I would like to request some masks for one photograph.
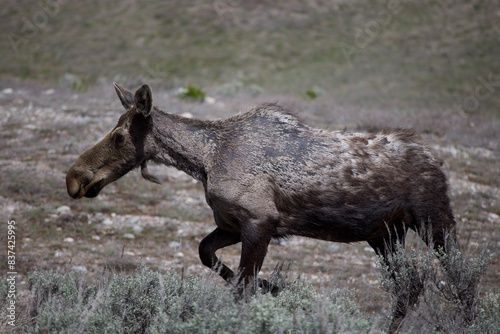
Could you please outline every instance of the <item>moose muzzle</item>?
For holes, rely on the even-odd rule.
[[[74,199],[78,199],[84,197],[93,197],[97,196],[98,192],[89,191],[94,187],[90,186],[94,177],[94,173],[89,170],[77,165],[73,165],[68,171],[66,177],[66,183],[68,195]]]

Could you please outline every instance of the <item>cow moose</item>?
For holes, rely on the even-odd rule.
[[[96,144],[81,154],[67,172],[66,181],[68,195],[75,199],[96,197],[105,186],[140,166],[143,178],[153,182],[160,183],[146,168],[149,162],[173,166],[188,174],[203,184],[206,200],[213,212],[216,228],[199,243],[199,255],[203,264],[217,271],[223,279],[240,287],[238,291],[242,294],[256,286],[276,292],[276,287],[264,280],[256,279],[271,240],[295,235],[343,243],[367,241],[376,253],[385,257],[394,252],[398,243],[403,244],[408,229],[416,230],[425,242],[437,249],[445,250],[447,237],[455,238],[455,222],[447,193],[447,180],[441,168],[442,163],[423,143],[422,139],[412,131],[405,129],[386,130],[378,133],[354,133],[311,128],[277,104],[265,104],[223,120],[202,120],[187,118],[161,111],[153,105],[151,88],[145,84],[132,93],[115,83],[116,92],[126,112],[119,118],[117,125]],[[236,272],[220,262],[216,255],[217,249],[242,242],[240,265]],[[403,305],[399,311],[403,317],[407,309]]]

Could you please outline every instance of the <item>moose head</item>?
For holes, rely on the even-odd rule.
[[[135,168],[140,166],[142,176],[151,182],[160,183],[158,179],[149,173],[147,167],[147,162],[155,154],[148,143],[151,136],[151,130],[153,126],[153,120],[151,116],[154,111],[151,88],[146,84],[140,87],[134,94],[114,82],[115,89],[122,104],[126,111],[120,118],[116,126],[110,131],[96,144],[81,154],[67,172],[66,181],[67,191],[70,197],[75,199],[96,197],[105,186],[123,176]]]

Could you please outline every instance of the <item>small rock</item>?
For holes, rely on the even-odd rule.
[[[55,93],[55,90],[53,89],[49,89],[44,91],[43,90],[42,95],[51,95]]]
[[[216,99],[212,97],[208,96],[206,97],[205,98],[205,102],[210,105],[214,104],[216,103]]]
[[[489,213],[487,219],[491,222],[499,222],[500,216],[497,214],[493,213]]]
[[[184,203],[190,205],[188,204],[192,204],[196,202],[196,200],[194,198],[188,197],[184,200]]]
[[[69,206],[65,205],[58,207],[56,210],[57,213],[61,215],[67,215],[71,213],[71,208]]]
[[[6,88],[4,89],[3,89],[1,93],[4,94],[11,94],[15,91],[11,88]]]
[[[98,235],[94,235],[93,237],[92,235],[92,239],[98,241],[100,240],[100,237]]]
[[[172,248],[178,248],[182,245],[180,243],[176,241],[173,241],[169,243],[169,247]]]
[[[123,233],[123,238],[132,240],[136,238],[135,237],[134,234],[130,233],[125,233],[124,235]]]
[[[105,226],[109,226],[113,224],[113,221],[111,219],[107,218],[105,218],[105,219],[101,221],[101,224]]]
[[[71,237],[67,237],[63,239],[63,242],[68,243],[73,243],[74,241],[75,240]]]
[[[184,256],[185,255],[181,252],[177,252],[175,255],[176,258],[183,258]]]
[[[87,268],[85,266],[81,265],[79,266],[75,266],[71,267],[71,270],[76,272],[85,273],[87,272]]]
[[[193,114],[189,112],[185,112],[181,114],[182,117],[189,118],[193,118]]]
[[[130,225],[134,225],[136,224],[140,221],[140,217],[138,216],[131,216],[127,219],[127,223],[132,224]]]
[[[56,251],[54,254],[55,257],[60,257],[64,254],[60,251]]]
[[[328,245],[328,250],[332,252],[338,252],[340,250],[340,246],[335,244],[332,244]]]
[[[134,225],[132,228],[133,232],[136,234],[140,234],[143,230],[143,228],[142,227],[138,225]]]

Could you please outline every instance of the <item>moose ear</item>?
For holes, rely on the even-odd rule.
[[[144,84],[136,91],[135,96],[135,105],[138,113],[143,113],[144,117],[148,117],[151,113],[153,107],[152,94],[151,88],[146,84]]]
[[[121,86],[115,82],[113,84],[115,88],[117,94],[123,106],[126,110],[128,110],[133,107],[134,103],[134,97],[133,93],[132,93]]]

